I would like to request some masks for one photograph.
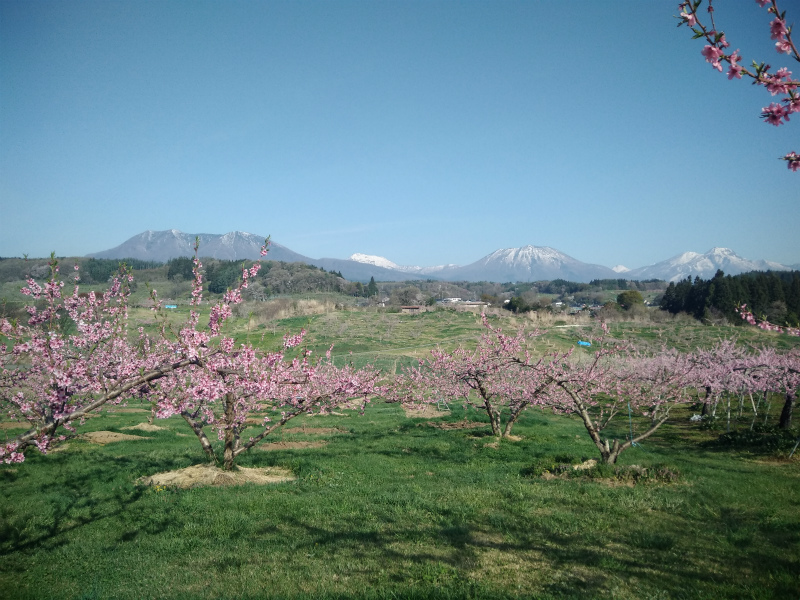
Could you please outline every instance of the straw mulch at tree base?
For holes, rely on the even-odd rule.
[[[125,441],[137,441],[151,439],[146,437],[131,435],[108,431],[97,431],[95,432],[86,433],[80,436],[83,439],[92,443],[103,445],[109,443]]]
[[[161,473],[138,479],[137,483],[149,486],[155,486],[176,487],[184,489],[205,486],[232,486],[250,483],[261,485],[286,482],[297,480],[290,470],[278,467],[256,468],[248,468],[240,467],[231,471],[225,471],[214,465],[205,465],[195,465],[179,470]]]
[[[432,405],[427,405],[422,407],[416,406],[402,406],[407,418],[436,418],[449,415],[450,411],[441,411]]]
[[[144,422],[139,424],[135,426],[121,428],[124,430],[138,430],[151,432],[156,431],[164,430],[167,428],[162,427],[152,424]]]

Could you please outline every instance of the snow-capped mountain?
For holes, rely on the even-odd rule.
[[[750,271],[783,270],[790,270],[789,267],[774,262],[763,260],[750,260],[740,257],[731,249],[714,247],[703,255],[696,252],[686,252],[656,264],[632,270],[625,274],[628,279],[659,279],[674,282],[690,277],[698,276],[703,279],[713,278],[719,268],[727,275],[734,275]]]
[[[562,278],[567,280],[586,282],[596,278],[610,278],[617,274],[605,267],[583,263],[553,248],[528,245],[520,248],[508,248],[498,250],[469,265],[464,266],[446,265],[431,267],[417,267],[401,266],[384,257],[361,254],[352,254],[350,260],[403,272],[411,276],[428,277],[453,281],[532,281]]]
[[[467,266],[448,270],[442,277],[451,280],[510,282],[516,281],[523,282],[543,280],[562,279],[578,282],[587,282],[593,279],[616,278],[616,273],[607,267],[584,263],[552,248],[528,245],[523,247],[500,249]]]
[[[359,253],[355,253],[348,257],[348,260],[381,267],[386,268],[400,270],[405,270],[409,269],[414,270],[419,269],[419,267],[402,267],[383,257]]]
[[[435,273],[447,269],[459,267],[453,264],[428,267],[410,266],[401,266],[384,257],[359,253],[354,253],[347,259],[349,260],[361,263],[404,272],[425,275]]]
[[[628,272],[631,270],[630,269],[623,265],[617,265],[611,268],[614,272],[619,274]]]

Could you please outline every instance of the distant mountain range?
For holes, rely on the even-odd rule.
[[[273,241],[267,259],[288,262],[301,262],[341,273],[347,280],[367,282],[372,276],[378,281],[397,281],[417,279],[437,279],[451,281],[525,282],[558,279],[579,282],[587,282],[594,279],[659,279],[667,281],[678,281],[687,277],[712,278],[719,268],[731,275],[751,271],[790,270],[799,266],[787,266],[769,261],[744,259],[728,248],[713,248],[704,254],[687,252],[653,265],[632,269],[619,265],[612,269],[601,265],[584,263],[550,247],[530,246],[497,250],[467,266],[445,265],[431,267],[401,266],[383,257],[363,254],[353,254],[347,259],[322,258],[314,259],[299,254]],[[97,258],[134,258],[144,260],[164,261],[181,256],[193,256],[195,239],[200,239],[200,255],[225,260],[256,260],[265,237],[237,231],[224,234],[189,234],[173,229],[165,231],[146,231],[131,238],[116,248],[88,255]]]
[[[631,279],[660,279],[668,281],[678,281],[686,278],[698,276],[704,279],[712,278],[718,269],[731,275],[752,271],[769,271],[791,270],[792,267],[765,260],[752,260],[744,259],[728,248],[719,248],[715,247],[704,254],[693,252],[687,252],[656,264],[623,272],[622,276]]]

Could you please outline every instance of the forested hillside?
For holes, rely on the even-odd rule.
[[[708,280],[687,278],[679,283],[670,283],[660,303],[661,308],[674,314],[686,312],[702,320],[712,320],[723,317],[733,322],[739,321],[736,308],[744,303],[755,314],[779,325],[796,326],[800,323],[800,271],[776,272],[753,272],[732,276],[726,275],[719,270],[712,279]]]

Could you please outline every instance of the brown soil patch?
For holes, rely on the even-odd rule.
[[[109,443],[125,441],[134,441],[152,439],[144,437],[118,433],[107,431],[98,431],[84,434],[80,437],[90,442],[103,445]]]
[[[449,415],[450,411],[441,411],[432,405],[427,405],[423,407],[413,406],[403,407],[406,417],[411,418],[436,418]]]
[[[31,427],[30,423],[20,422],[6,422],[0,423],[0,430],[13,429],[30,429]]]
[[[311,435],[340,434],[349,432],[347,432],[338,428],[310,427],[294,427],[292,428],[288,428],[282,429],[283,432],[292,434],[297,433]]]
[[[139,424],[135,426],[121,428],[127,430],[136,430],[152,432],[154,431],[165,430],[166,428],[145,422]]]
[[[260,485],[292,481],[297,478],[288,470],[277,467],[261,468],[248,468],[240,467],[232,471],[225,471],[213,465],[196,465],[175,471],[161,473],[148,477],[144,477],[137,480],[141,484],[151,486],[163,486],[183,488],[189,488],[205,486],[223,486],[242,485],[248,483]]]
[[[275,450],[296,449],[319,448],[325,446],[329,442],[323,441],[282,441],[280,442],[274,442],[257,446],[257,448],[267,451]]]
[[[427,425],[431,427],[438,428],[444,430],[450,430],[473,429],[485,427],[489,427],[487,423],[462,421],[460,422],[428,422]]]

